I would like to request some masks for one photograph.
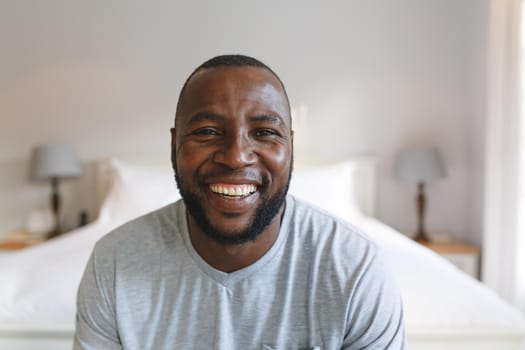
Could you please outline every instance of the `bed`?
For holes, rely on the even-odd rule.
[[[290,189],[291,193],[353,223],[364,230],[378,244],[397,279],[402,292],[409,349],[416,350],[446,349],[451,350],[525,350],[525,317],[478,281],[465,274],[450,263],[374,218],[375,194],[375,159],[368,157],[356,157],[341,161],[307,162],[299,160],[295,168]],[[21,350],[35,349],[44,350],[71,349],[74,326],[76,289],[94,243],[113,228],[131,219],[169,203],[179,198],[167,157],[160,161],[155,157],[146,155],[104,160],[97,167],[96,190],[100,209],[98,220],[51,241],[20,251],[0,254],[0,349]],[[311,184],[324,183],[322,187]]]

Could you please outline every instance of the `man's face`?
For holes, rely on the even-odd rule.
[[[291,173],[292,157],[292,135],[288,104],[280,83],[268,70],[254,67],[220,67],[201,70],[192,77],[180,102],[175,129],[172,135],[172,156],[178,186],[190,214],[203,232],[216,241],[223,244],[240,244],[255,239],[276,216],[281,208],[287,191]]]

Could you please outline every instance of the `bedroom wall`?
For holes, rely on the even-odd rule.
[[[488,5],[487,0],[430,0],[356,1],[272,1],[258,2],[236,1],[161,1],[147,2],[107,1],[75,2],[54,0],[43,2],[34,1],[0,2],[0,87],[0,234],[21,226],[30,209],[47,204],[48,186],[29,182],[26,176],[30,151],[36,144],[63,141],[72,143],[87,169],[83,177],[65,184],[64,191],[68,226],[74,225],[78,211],[83,208],[93,211],[93,174],[90,165],[94,160],[113,154],[168,152],[169,134],[178,92],[186,76],[203,60],[220,53],[246,53],[261,59],[277,71],[287,86],[293,106],[303,111],[295,150],[301,155],[340,157],[363,153],[377,155],[379,162],[377,217],[398,229],[410,231],[415,225],[413,205],[414,187],[399,184],[391,175],[395,154],[405,145],[421,142],[437,144],[442,151],[448,170],[448,178],[429,186],[428,227],[433,230],[450,232],[459,238],[480,243],[483,161],[485,64]]]

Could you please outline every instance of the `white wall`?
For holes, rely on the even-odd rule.
[[[26,177],[29,153],[36,144],[57,141],[71,142],[84,162],[117,153],[169,151],[169,134],[178,92],[186,76],[203,60],[221,53],[245,53],[261,59],[279,73],[287,87],[294,106],[306,105],[308,109],[307,125],[300,130],[297,153],[317,155],[367,153],[379,156],[380,164],[378,217],[389,224],[402,230],[414,228],[413,188],[398,184],[392,177],[392,163],[396,153],[402,146],[417,142],[431,142],[441,147],[448,168],[449,178],[429,187],[428,228],[447,231],[476,242],[480,241],[484,116],[484,74],[488,3],[484,0],[304,1],[168,1],[146,2],[106,1],[22,1],[0,2],[0,195],[0,232],[19,227],[28,210],[47,201],[47,186],[31,184]],[[90,175],[68,184],[67,210],[70,223],[81,207],[90,207]]]

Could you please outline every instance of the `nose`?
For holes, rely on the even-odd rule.
[[[239,169],[254,164],[256,160],[256,155],[253,148],[253,145],[250,139],[247,135],[238,133],[240,134],[233,134],[226,137],[219,150],[214,153],[214,162],[227,166],[231,169]]]

